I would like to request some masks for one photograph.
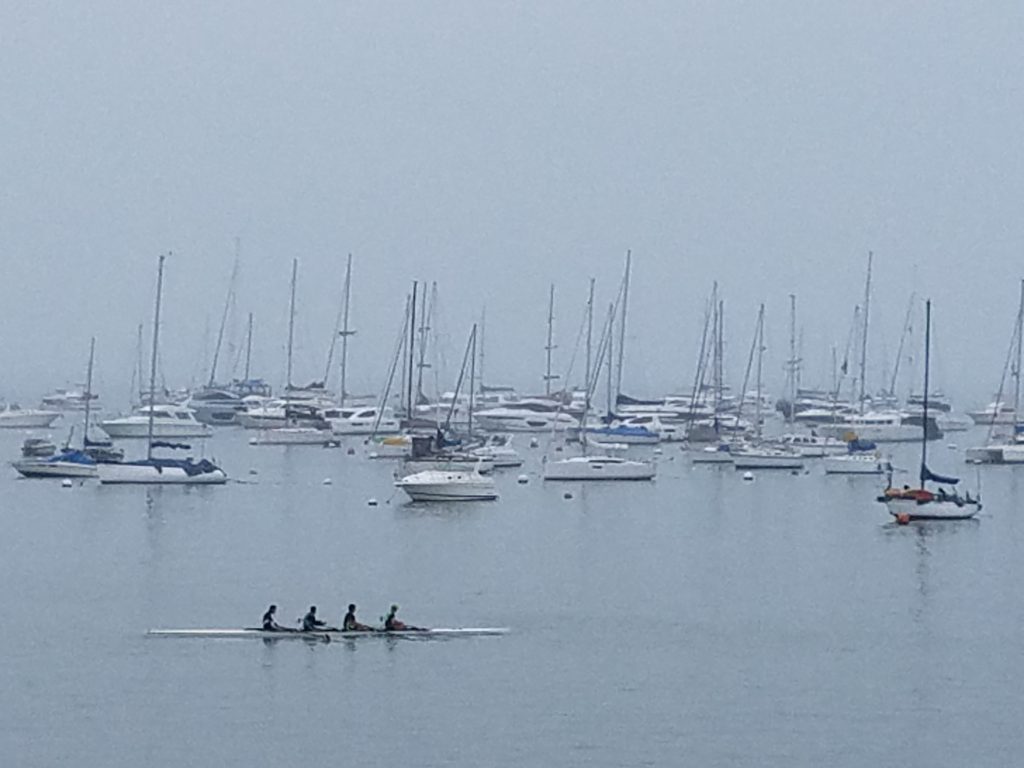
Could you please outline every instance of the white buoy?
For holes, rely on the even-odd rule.
[[[954,451],[958,449],[958,448],[957,444],[953,443],[949,443],[947,446],[948,449]]]
[[[370,452],[367,456],[372,459],[377,459],[380,455],[376,452]]]
[[[520,474],[517,478],[517,482],[520,484],[527,484],[530,478],[525,474]]]
[[[65,488],[71,488],[73,485],[72,480],[68,478],[64,478],[61,483],[61,486]]]
[[[332,482],[331,478],[325,478],[322,482],[323,485],[330,485],[333,483]]]
[[[662,448],[658,447],[654,447],[653,452],[654,454],[659,455],[663,453],[663,452]]]
[[[539,444],[539,440],[535,437],[531,438],[529,444],[531,448],[536,448]]]
[[[747,471],[742,475],[742,479],[745,481],[752,481],[754,480],[754,476],[752,472],[748,471]]]
[[[367,502],[368,506],[369,506],[373,507],[378,505],[378,501],[374,498],[370,498]]]

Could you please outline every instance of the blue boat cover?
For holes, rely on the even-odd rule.
[[[932,472],[929,469],[926,465],[922,464],[921,471],[921,479],[922,485],[928,480],[941,484],[955,485],[959,483],[959,479],[958,478],[939,475]]]

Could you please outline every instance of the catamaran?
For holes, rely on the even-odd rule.
[[[968,494],[961,496],[957,491],[947,492],[942,486],[956,486],[959,479],[935,474],[927,467],[927,436],[922,429],[921,442],[920,488],[914,489],[907,487],[901,489],[892,487],[892,476],[890,472],[888,486],[877,500],[887,505],[889,511],[900,523],[929,520],[960,520],[972,518],[981,510],[981,500]],[[926,304],[924,391],[922,408],[925,422],[927,424],[930,356],[930,337],[931,303],[929,299]],[[940,484],[938,492],[932,492],[925,487],[928,481]]]

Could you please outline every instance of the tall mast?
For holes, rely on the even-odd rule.
[[[431,285],[431,293],[428,301],[426,290],[424,290],[422,306],[423,306],[422,319],[418,332],[419,338],[419,346],[417,366],[417,374],[415,394],[418,403],[423,393],[422,387],[424,370],[431,366],[426,360],[428,334],[431,329],[432,316],[436,313],[437,295],[437,284],[434,280]]]
[[[90,418],[92,393],[92,384],[94,357],[95,340],[92,336],[90,344],[90,354],[87,369],[87,373],[85,397],[84,429],[83,436],[83,450],[88,446],[88,434]]]
[[[472,438],[473,428],[473,414],[475,402],[475,389],[477,342],[477,324],[474,324],[472,330],[472,345],[470,357],[470,374],[469,403],[467,415],[467,434]]]
[[[762,303],[759,310],[757,331],[755,335],[757,347],[756,378],[755,431],[757,438],[760,439],[761,435],[762,372],[762,360],[764,348],[763,338],[764,334],[764,304]],[[791,403],[791,414],[794,407]]]
[[[137,324],[136,355],[136,361],[132,378],[132,403],[136,396],[138,394],[140,406],[145,404],[142,391],[144,384],[144,378],[143,323]],[[150,399],[152,399],[152,393],[150,393]]]
[[[619,339],[615,395],[616,404],[621,390],[623,373],[627,315],[631,268],[631,251],[627,250],[624,276],[622,290],[622,307],[619,330]]]
[[[790,294],[790,349],[789,372],[789,388],[790,404],[789,421],[791,429],[794,423],[797,391],[797,379],[798,361],[796,347],[796,298],[795,294]]]
[[[485,345],[486,309],[486,305],[484,305],[481,312],[479,332],[479,363],[478,365],[479,389],[482,395],[485,386],[484,381]]]
[[[352,255],[349,253],[347,261],[344,294],[343,327],[339,333],[342,339],[342,344],[340,370],[340,382],[339,405],[344,407],[346,395],[347,371],[347,354],[349,337],[356,333],[349,328]]]
[[[413,415],[413,397],[415,354],[415,337],[417,332],[416,321],[416,315],[418,288],[418,281],[413,281],[413,286],[410,310],[410,322],[409,327],[407,371],[406,385],[407,389],[406,398],[406,418],[411,422]]]
[[[724,301],[720,299],[718,303],[717,312],[717,328],[716,351],[715,378],[716,389],[715,396],[715,414],[714,419],[718,419],[718,413],[721,407],[723,399],[724,381]]]
[[[211,388],[215,385],[217,368],[227,322],[234,295],[236,282],[240,266],[240,238],[235,237],[235,257],[217,337],[207,386]]]
[[[586,306],[587,317],[586,336],[586,354],[585,377],[585,387],[589,390],[591,385],[592,349],[593,313],[593,308],[595,281],[595,278],[590,278],[588,298]],[[589,402],[589,395],[587,399]]]
[[[292,377],[293,369],[293,352],[294,332],[295,310],[297,275],[297,259],[293,259],[293,266],[291,279],[290,294],[289,325],[287,351],[286,394],[286,399],[293,387]]]
[[[549,303],[547,321],[547,339],[545,347],[546,357],[546,365],[544,378],[545,386],[545,394],[549,396],[551,393],[551,381],[559,377],[552,374],[552,353],[555,347],[553,343],[554,303],[555,287],[553,283],[549,286]]]
[[[1022,340],[1024,332],[1024,280],[1022,280],[1020,286],[1021,294],[1017,317],[1016,332],[1016,357],[1015,380],[1014,421],[1014,439],[1016,439],[1017,424],[1020,422],[1019,414],[1020,408],[1022,352]]]
[[[916,298],[916,294],[912,291],[908,304],[902,331],[900,337],[889,390],[889,395],[895,397],[900,367],[906,338],[909,332],[912,314]]]
[[[248,324],[246,346],[246,352],[244,374],[244,380],[248,381],[250,377],[251,356],[253,335],[253,314],[251,311],[248,315]]]
[[[931,302],[928,298],[926,305],[925,350],[925,367],[923,401],[922,445],[920,479],[922,490],[924,487],[927,474],[926,459],[927,455],[929,388],[930,350],[930,326]]]
[[[159,331],[164,264],[166,256],[162,253],[159,257],[153,333],[152,353],[150,375],[150,398],[147,431],[147,460],[152,460],[153,446],[154,418],[155,406],[153,400],[157,371],[157,362]]]
[[[606,416],[610,417],[613,413],[613,345],[615,311],[616,309],[614,303],[609,304],[609,318],[607,372],[607,405]]]
[[[859,386],[859,413],[863,416],[865,405],[866,359],[868,340],[870,295],[873,253],[869,250],[864,302],[864,311],[859,374],[860,379]]]

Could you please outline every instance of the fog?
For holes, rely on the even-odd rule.
[[[230,337],[240,345],[247,312],[255,315],[254,373],[283,384],[291,259],[299,259],[296,382],[322,377],[349,252],[354,261],[350,390],[381,390],[412,279],[438,282],[438,330],[452,370],[471,326],[486,305],[487,381],[542,389],[548,286],[556,284],[556,369],[565,371],[581,320],[590,276],[596,278],[600,308],[615,297],[627,248],[633,257],[624,390],[648,396],[690,386],[709,292],[717,279],[726,305],[728,374],[738,388],[760,301],[768,308],[767,384],[778,391],[788,344],[788,294],[797,294],[806,384],[830,382],[832,344],[845,347],[854,306],[862,301],[867,252],[875,252],[868,383],[877,388],[893,361],[910,293],[934,298],[937,384],[968,406],[984,401],[997,387],[1017,308],[1022,251],[1024,6],[1006,1],[977,4],[647,2],[419,3],[54,3],[3,0],[0,11],[0,398],[33,402],[46,390],[83,379],[90,336],[97,336],[97,388],[127,400],[139,323],[151,324],[157,256],[168,251],[161,370],[170,387],[204,381],[239,238],[242,261]]]

